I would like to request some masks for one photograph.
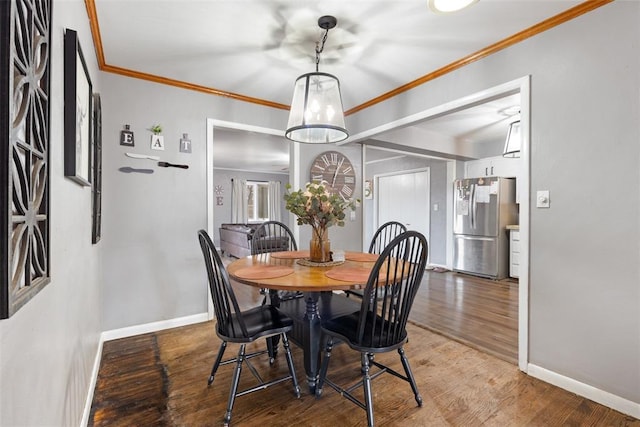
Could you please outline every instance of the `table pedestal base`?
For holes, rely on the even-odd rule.
[[[302,348],[304,353],[304,364],[307,380],[311,394],[315,394],[316,383],[319,372],[323,340],[322,341],[321,321],[353,313],[360,309],[360,301],[330,292],[305,292],[305,297],[286,301],[280,303],[279,309],[294,321],[294,328],[288,335],[291,341]]]

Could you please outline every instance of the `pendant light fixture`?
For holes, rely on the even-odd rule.
[[[503,157],[512,158],[516,158],[520,157],[521,143],[521,126],[520,119],[511,123],[509,127],[505,144],[503,152]]]
[[[428,5],[431,10],[436,13],[450,13],[459,11],[465,8],[470,6],[479,0],[428,0]]]
[[[285,132],[285,137],[293,141],[307,143],[332,143],[344,140],[349,136],[345,127],[344,116],[340,91],[340,85],[338,79],[331,74],[319,72],[319,59],[327,38],[329,30],[335,27],[338,20],[332,16],[321,16],[318,21],[319,27],[325,30],[322,40],[316,44],[316,71],[302,75],[296,80],[287,128]]]

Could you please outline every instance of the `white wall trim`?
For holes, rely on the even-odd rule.
[[[215,128],[231,129],[235,130],[279,136],[283,136],[282,130],[263,127],[240,123],[208,118],[206,120],[206,166],[207,227],[207,231],[210,236],[214,236],[215,232],[214,228],[214,191],[213,174],[215,161],[213,154],[213,148]],[[214,310],[209,286],[207,284],[208,306],[207,320],[213,319],[214,315]],[[261,172],[255,170],[251,172]],[[267,173],[276,173],[274,172],[264,172]]]
[[[632,416],[636,418],[640,418],[640,404],[602,390],[533,364],[528,364],[528,374],[536,378],[564,389],[623,413]]]
[[[446,264],[433,263],[429,263],[427,266],[426,270],[428,271],[433,269],[434,268],[443,268],[449,270],[451,269],[451,267],[446,265]]]
[[[447,186],[446,191],[446,211],[448,214],[446,220],[446,244],[445,249],[446,253],[445,256],[446,268],[453,270],[453,260],[454,256],[453,245],[453,205],[454,197],[453,182],[455,181],[457,174],[457,161],[448,161],[446,167]]]
[[[124,338],[157,331],[199,323],[209,320],[207,312],[193,315],[155,322],[117,329],[102,332],[102,341],[108,341],[116,339]]]
[[[336,144],[341,145],[348,143],[352,143],[367,139],[381,133],[398,128],[402,126],[409,125],[421,120],[441,115],[445,115],[487,102],[493,97],[494,99],[503,96],[507,93],[517,91],[522,79],[517,79],[480,92],[442,104],[396,120],[378,126],[350,136],[347,140]]]
[[[368,246],[366,241],[367,237],[367,220],[365,212],[365,193],[366,173],[366,169],[371,163],[367,161],[367,152],[368,148],[365,144],[361,144],[361,148],[360,152],[361,158],[361,162],[360,191],[361,197],[359,205],[362,209],[361,210],[362,219],[361,228],[361,249],[363,252],[367,250]]]
[[[364,143],[360,145],[371,147],[370,148],[375,150],[389,152],[398,154],[398,157],[393,157],[377,160],[373,160],[368,162],[369,164],[396,159],[396,158],[407,157],[407,156],[420,158],[441,160],[448,161],[452,161],[452,159],[445,157],[426,154],[421,153],[417,153],[410,151],[399,149],[394,148],[382,147],[375,145],[371,145]],[[407,148],[413,148],[412,146]]]
[[[381,159],[373,160],[367,162],[368,165],[387,162],[400,159],[408,157],[408,155],[406,154],[400,154],[402,155],[398,155]],[[365,143],[361,145],[365,146]]]
[[[214,236],[214,188],[213,171],[214,167],[213,148],[214,120],[210,119],[207,119],[206,124],[206,198],[207,232],[210,236]],[[214,310],[211,295],[210,287],[207,285],[207,313],[208,319],[212,319],[214,315]]]
[[[289,171],[275,171],[271,170],[249,169],[245,169],[227,168],[213,167],[214,170],[219,171],[245,172],[252,173],[268,174],[281,175],[289,175]]]
[[[520,195],[519,223],[520,227],[520,273],[518,291],[518,367],[526,373],[529,360],[529,283],[530,269],[529,265],[530,255],[530,204],[531,194],[530,185],[531,163],[530,157],[531,149],[531,141],[530,137],[531,127],[531,77],[528,75],[517,80],[515,84],[519,85],[521,104],[522,143],[521,152]]]
[[[89,421],[94,394],[95,389],[97,382],[97,377],[99,372],[99,368],[101,363],[101,359],[104,339],[101,333],[99,340],[97,351],[95,357],[91,376],[91,380],[89,385],[82,418],[80,425],[84,427],[87,426]]]

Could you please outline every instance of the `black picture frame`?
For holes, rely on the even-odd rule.
[[[101,206],[102,200],[101,196],[102,190],[102,120],[101,99],[99,94],[95,93],[93,96],[93,170],[92,177],[93,181],[92,192],[92,243],[95,244],[99,242],[101,238]]]
[[[64,38],[64,171],[64,175],[82,186],[91,186],[92,149],[92,84],[76,31],[66,28]]]

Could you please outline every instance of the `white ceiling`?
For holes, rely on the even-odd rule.
[[[332,73],[340,79],[344,108],[348,110],[492,45],[582,2],[578,0],[482,0],[465,10],[452,14],[437,14],[430,11],[425,0],[272,0],[94,0],[105,66],[148,74],[286,106],[290,104],[294,81],[301,74],[315,69],[315,44],[324,33],[316,24],[321,15],[334,15],[338,26],[330,31],[319,65],[320,71]],[[472,127],[463,128],[459,122],[451,128],[443,121],[430,123],[442,132],[461,131],[463,139],[475,131]],[[476,127],[488,126],[477,121]]]

